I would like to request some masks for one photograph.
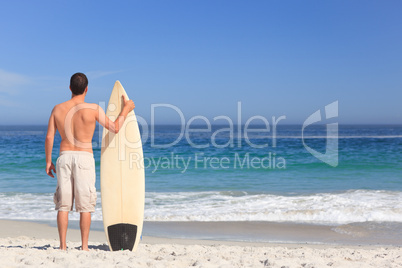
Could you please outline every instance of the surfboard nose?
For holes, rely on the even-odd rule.
[[[115,85],[114,83],[114,87],[116,87],[123,88],[123,87],[119,80],[116,80]]]

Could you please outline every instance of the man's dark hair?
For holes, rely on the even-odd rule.
[[[85,90],[88,85],[88,80],[85,74],[81,73],[76,73],[71,77],[70,82],[70,88],[73,94],[75,95],[79,95],[83,94]]]

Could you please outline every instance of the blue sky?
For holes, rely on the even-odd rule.
[[[236,120],[237,102],[241,100],[243,122],[253,115],[261,115],[270,120],[272,116],[287,116],[283,123],[302,123],[310,114],[334,101],[339,100],[339,122],[353,124],[381,123],[388,124],[400,124],[402,112],[402,21],[400,1],[169,1],[26,1],[2,1],[0,9],[0,124],[46,124],[52,107],[70,98],[69,77],[76,72],[85,72],[89,79],[88,102],[107,102],[115,80],[120,80],[129,95],[136,102],[136,113],[150,121],[151,104],[166,103],[177,106],[187,119],[199,114],[212,120],[215,116],[226,115]],[[171,109],[160,108],[155,111],[156,123],[179,123],[178,114]]]

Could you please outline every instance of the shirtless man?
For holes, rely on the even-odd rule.
[[[74,199],[75,201],[76,212],[80,212],[80,223],[82,246],[82,250],[88,250],[88,240],[91,221],[91,213],[95,211],[96,197],[95,181],[96,177],[95,170],[95,163],[92,148],[92,140],[97,121],[111,132],[117,133],[123,124],[127,115],[135,106],[133,101],[124,99],[124,106],[118,118],[113,122],[106,115],[102,108],[95,104],[86,103],[85,99],[88,89],[88,81],[86,76],[81,73],[76,73],[71,77],[70,84],[70,89],[72,93],[71,99],[55,106],[50,116],[45,144],[46,162],[46,173],[50,176],[54,178],[52,171],[56,173],[58,181],[56,191],[54,195],[55,209],[58,210],[57,219],[58,230],[60,239],[60,250],[66,250],[66,236],[68,224],[68,214],[72,209]],[[58,130],[62,140],[60,144],[60,155],[56,163],[56,168],[52,162],[52,151],[56,130]]]

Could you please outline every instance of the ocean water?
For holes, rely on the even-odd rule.
[[[402,222],[402,126],[380,125],[362,126],[340,125],[338,135],[338,165],[334,167],[319,160],[307,150],[306,145],[324,155],[327,147],[334,138],[332,134],[328,137],[325,125],[311,126],[302,133],[301,125],[279,125],[274,136],[272,131],[264,131],[261,126],[255,126],[253,132],[244,133],[244,128],[235,127],[231,130],[226,126],[213,126],[210,131],[205,131],[205,126],[187,133],[181,131],[181,126],[158,125],[148,129],[142,129],[146,180],[145,221],[262,221],[308,223],[334,225],[362,222]],[[47,126],[0,126],[0,219],[54,220],[56,215],[54,210],[53,197],[57,181],[45,174],[44,143]],[[96,162],[98,198],[94,220],[102,221],[99,171],[100,165],[100,134],[102,130],[96,129],[93,142]],[[60,138],[57,134],[53,152],[54,164],[57,158]],[[78,213],[72,213],[69,219],[79,219]]]

